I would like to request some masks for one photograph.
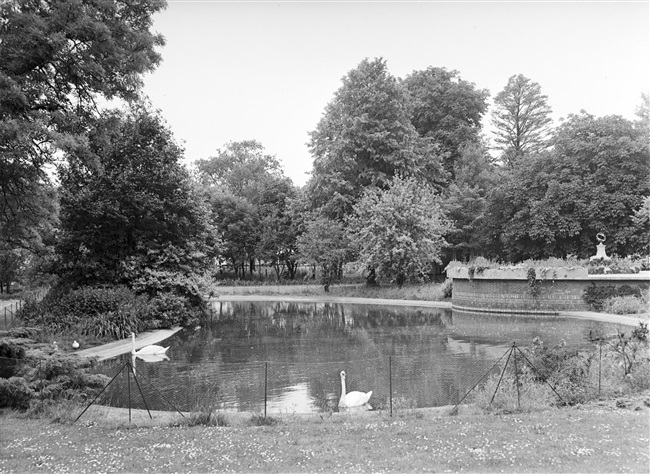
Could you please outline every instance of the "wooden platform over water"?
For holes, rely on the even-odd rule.
[[[97,357],[101,360],[113,358],[126,353],[131,353],[132,349],[132,342],[130,338],[122,340],[96,347],[86,349],[75,352],[75,354],[84,357]],[[170,337],[183,328],[177,327],[178,328],[167,329],[141,333],[136,339],[136,350],[145,346],[159,343]]]

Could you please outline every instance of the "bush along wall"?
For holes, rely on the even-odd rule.
[[[649,286],[647,285],[628,285],[624,284],[619,286],[613,285],[598,286],[593,282],[591,285],[585,288],[583,295],[584,301],[592,308],[597,311],[601,311],[606,300],[616,297],[627,296],[634,296],[642,298],[644,294],[648,292]]]

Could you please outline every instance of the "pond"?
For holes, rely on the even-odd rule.
[[[370,401],[374,408],[387,409],[389,405],[412,408],[455,404],[511,349],[513,342],[520,347],[529,346],[536,336],[550,346],[562,343],[573,346],[587,346],[590,331],[602,334],[616,333],[620,326],[594,321],[558,318],[465,313],[438,308],[282,302],[216,302],[212,319],[203,327],[181,331],[163,343],[168,349],[169,360],[153,363],[135,359],[137,381],[127,375],[128,355],[103,363],[101,372],[116,378],[97,402],[115,406],[184,411],[200,408],[273,413],[306,413],[336,411],[341,392],[340,371],[346,371],[347,390],[373,391]]]

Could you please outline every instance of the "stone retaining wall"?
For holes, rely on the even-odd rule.
[[[598,275],[551,280],[536,280],[538,294],[534,296],[526,279],[518,278],[477,277],[472,279],[453,276],[452,307],[459,310],[489,312],[512,313],[556,314],[562,311],[587,311],[592,310],[583,299],[584,290],[591,285],[602,286],[641,285],[650,283],[650,275],[643,274],[621,275]]]

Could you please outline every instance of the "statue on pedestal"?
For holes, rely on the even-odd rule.
[[[611,258],[606,255],[605,247],[604,243],[606,239],[605,235],[603,233],[599,233],[595,236],[599,243],[597,246],[597,252],[595,256],[590,257],[590,262],[596,260],[607,261],[611,261]]]

